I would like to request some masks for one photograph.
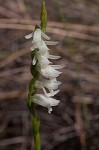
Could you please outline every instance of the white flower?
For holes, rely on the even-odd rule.
[[[41,51],[37,51],[33,59],[32,64],[35,65],[38,59],[38,61],[41,67],[45,68],[47,64],[48,65],[52,63],[52,62],[49,61],[48,58],[51,59],[59,59],[61,57],[59,56],[49,55],[47,54],[43,55],[39,52]]]
[[[32,62],[33,65],[35,65],[37,61],[39,62],[40,66],[43,65],[41,66],[47,65],[51,63],[53,62],[51,62],[45,57],[39,54],[39,52],[36,52]]]
[[[42,88],[44,93],[47,97],[52,97],[57,94],[60,90],[53,91],[53,89],[51,92],[47,93],[45,88],[44,87]]]
[[[46,88],[51,92],[52,90],[56,90],[61,83],[62,82],[57,81],[55,77],[54,79],[48,79],[50,80],[44,79],[43,78],[41,82],[40,80],[36,82],[36,87],[39,88],[45,87]]]
[[[43,40],[39,41],[33,41],[35,40],[32,41],[33,45],[31,48],[31,52],[32,51],[35,49],[39,49],[42,53],[46,53],[44,52],[49,50],[49,49],[46,45],[44,41]]]
[[[61,83],[62,82],[57,81],[56,78],[52,78],[54,79],[46,80],[48,79],[43,79],[42,82],[44,86],[50,90],[56,90]]]
[[[48,65],[44,68],[40,68],[42,69],[38,70],[44,77],[48,78],[52,79],[50,78],[55,78],[59,76],[59,74],[63,73],[61,72],[60,72],[54,69],[52,66]]]
[[[31,48],[32,51],[36,48],[43,50],[43,51],[48,50],[49,50],[45,43],[42,39],[43,36],[45,39],[50,40],[50,38],[41,31],[42,30],[38,28],[38,29],[35,30],[34,34],[32,33],[24,37],[27,39],[34,37],[33,38],[33,42],[32,40],[33,46]],[[41,36],[42,36],[42,37],[41,37]]]
[[[50,41],[50,37],[49,37],[44,33],[42,32],[40,28],[39,28],[34,31],[35,32],[28,35],[24,37],[27,39],[32,38],[33,38],[32,43],[33,44],[31,48],[32,51],[36,49],[37,49],[34,54],[34,59],[33,57],[32,63],[34,66],[37,62],[38,63],[38,67],[36,69],[39,73],[39,79],[36,81],[35,86],[38,90],[38,88],[42,89],[44,94],[36,94],[31,98],[33,98],[33,102],[40,105],[48,108],[48,112],[51,113],[52,109],[52,106],[57,106],[60,101],[53,98],[52,97],[57,94],[60,90],[57,90],[59,85],[62,83],[58,81],[57,81],[56,77],[57,77],[63,72],[61,72],[56,69],[60,69],[64,67],[64,65],[52,65],[52,62],[48,60],[51,59],[58,59],[61,57],[59,56],[51,55],[49,54],[50,50],[47,46],[48,45],[54,45],[58,44],[58,42]],[[40,78],[40,75],[42,75],[42,78]],[[46,41],[47,40],[49,41]],[[48,79],[45,79],[46,78]]]
[[[36,56],[38,61],[41,67],[42,65],[43,67],[52,63],[52,62],[49,61],[48,58],[41,55],[40,54],[39,52],[36,52]]]
[[[45,41],[41,39],[44,38],[47,40],[50,40],[50,36],[49,38],[45,33],[42,32],[40,28],[39,28],[35,30],[34,34],[32,33],[24,37],[27,39],[34,37],[33,38],[33,42],[32,40],[33,46],[31,48],[32,51],[37,48],[38,49],[43,52],[47,51],[50,49],[45,45],[54,45],[58,44],[58,42],[50,41]]]
[[[48,113],[51,113],[52,109],[52,105],[53,106],[59,105],[58,104],[60,101],[53,98],[47,96],[43,94],[36,94],[34,100],[33,98],[33,102],[35,102],[35,103],[44,107],[47,107],[48,109]]]
[[[49,40],[50,40],[50,37],[46,35],[46,34],[42,32],[40,28],[38,28],[38,30],[37,28],[33,34],[33,32],[25,36],[26,39],[31,39],[29,38],[35,37],[33,39],[37,40],[35,41],[41,40],[41,36],[46,39]]]

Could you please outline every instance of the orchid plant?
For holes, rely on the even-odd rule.
[[[58,105],[58,104],[60,101],[52,97],[54,96],[59,92],[58,87],[61,83],[62,82],[57,81],[57,77],[63,72],[58,71],[58,69],[60,69],[64,67],[63,65],[53,65],[53,62],[52,64],[51,60],[60,58],[60,56],[58,56],[50,55],[50,50],[48,47],[48,45],[54,45],[58,44],[58,42],[52,41],[50,41],[50,37],[45,34],[47,22],[47,15],[45,3],[44,1],[42,7],[41,12],[41,26],[35,26],[35,31],[25,36],[26,39],[30,39],[30,38],[34,39],[32,41],[31,54],[32,60],[30,69],[33,76],[33,78],[30,82],[29,88],[29,92],[27,102],[28,107],[31,115],[33,131],[34,138],[35,150],[39,150],[41,149],[40,140],[39,128],[40,126],[40,121],[36,111],[36,104],[43,106],[48,108],[48,113],[51,113],[52,111],[52,107]],[[38,89],[41,89],[42,93],[38,93]]]

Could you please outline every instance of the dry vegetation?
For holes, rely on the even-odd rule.
[[[59,79],[64,83],[60,86],[61,92],[55,97],[61,101],[58,107],[56,107],[51,115],[47,114],[47,109],[37,106],[41,122],[41,128],[42,150],[81,150],[99,150],[99,71],[98,67],[99,59],[99,0],[46,0],[46,2],[48,13],[48,21],[47,34],[55,40],[57,40],[61,43],[56,47],[52,47],[51,53],[55,54],[63,56],[58,62],[58,64],[65,64],[66,66],[63,70],[62,69],[63,73]],[[42,0],[35,0],[37,1],[29,0],[0,0],[0,72],[0,141],[0,150],[32,150],[33,146],[32,140],[31,125],[29,114],[26,104],[26,99],[28,91],[28,87],[31,76],[29,68],[31,61],[30,55],[30,51],[31,41],[26,41],[24,37],[27,33],[29,33],[33,30],[36,23],[39,24],[39,17]]]

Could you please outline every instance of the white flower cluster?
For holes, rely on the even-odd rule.
[[[32,33],[24,37],[27,39],[33,38],[33,42],[32,40],[33,46],[31,47],[31,51],[38,49],[38,52],[37,50],[33,59],[33,65],[35,65],[38,60],[39,66],[38,72],[44,77],[36,81],[36,87],[39,88],[43,89],[44,94],[36,94],[33,100],[35,103],[48,108],[48,112],[51,113],[52,109],[52,106],[54,106],[58,105],[59,102],[60,101],[53,98],[52,97],[60,91],[58,90],[56,90],[61,83],[62,82],[57,81],[56,77],[58,77],[61,72],[60,72],[56,69],[60,69],[64,67],[63,65],[52,65],[52,62],[48,60],[51,59],[58,59],[61,57],[59,56],[50,55],[49,52],[50,49],[46,46],[49,45],[55,45],[59,42],[49,41],[51,37],[49,37],[44,33],[42,32],[40,28],[37,28],[34,33]],[[49,93],[46,91],[47,89],[49,92]]]

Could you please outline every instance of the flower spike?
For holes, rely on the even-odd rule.
[[[49,52],[49,47],[48,49],[47,45],[54,45],[58,44],[58,42],[50,41],[50,37],[46,35],[46,34],[42,32],[40,28],[37,28],[34,32],[26,36],[27,39],[32,37],[33,35],[33,39],[32,44],[33,44],[31,48],[32,51],[36,49],[34,58],[33,59],[32,63],[35,67],[36,63],[38,63],[39,67],[36,68],[36,69],[39,74],[39,78],[40,76],[44,79],[40,79],[40,78],[36,81],[35,86],[36,88],[40,88],[43,89],[44,94],[37,94],[36,96],[35,103],[49,108],[50,105],[50,109],[53,105],[53,103],[49,104],[48,99],[51,102],[53,96],[57,94],[59,91],[60,90],[56,90],[61,83],[55,79],[63,72],[61,72],[56,69],[60,69],[64,67],[64,65],[52,65],[52,62],[48,60],[51,59],[58,59],[61,57],[59,56],[50,55]],[[46,89],[50,90],[49,91],[49,93],[46,92]],[[49,41],[44,41],[44,37],[47,40]],[[55,106],[59,103],[54,103],[56,104]],[[48,79],[45,79],[46,78]]]

